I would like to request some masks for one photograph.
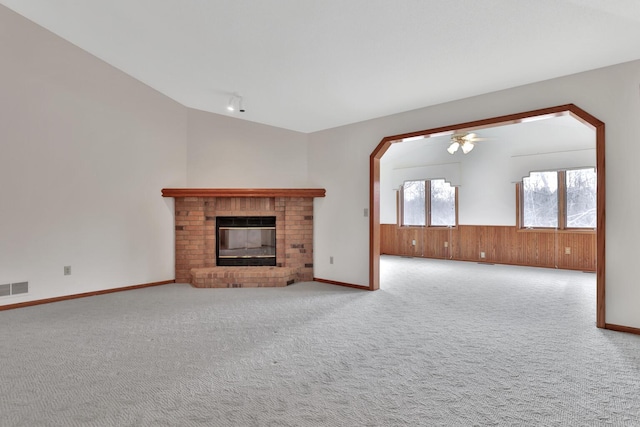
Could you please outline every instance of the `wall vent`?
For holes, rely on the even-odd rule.
[[[19,282],[11,284],[0,284],[0,297],[10,296],[13,295],[24,294],[28,293],[28,282]]]
[[[7,296],[11,295],[11,285],[9,284],[4,284],[0,285],[0,297],[5,296]]]
[[[11,291],[12,295],[28,293],[28,282],[21,282],[17,283],[13,283],[12,285],[12,289]]]

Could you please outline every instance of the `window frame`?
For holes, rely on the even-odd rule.
[[[592,228],[588,227],[567,227],[567,197],[566,174],[566,170],[580,170],[593,169],[597,176],[597,171],[595,167],[584,167],[580,168],[555,170],[535,171],[538,172],[556,172],[558,181],[557,185],[558,203],[558,224],[557,228],[551,227],[524,227],[524,190],[523,181],[516,182],[516,221],[518,231],[531,232],[559,232],[596,233],[597,226]]]
[[[437,179],[413,180],[407,180],[406,182],[422,181],[425,185],[425,225],[404,225],[404,181],[400,188],[396,193],[397,219],[397,224],[399,227],[410,228],[423,228],[446,229],[455,229],[459,226],[458,217],[458,196],[459,192],[458,186],[453,186],[445,178],[441,178]],[[454,203],[455,225],[433,225],[431,217],[431,181],[437,181],[439,180],[444,181],[454,188]]]

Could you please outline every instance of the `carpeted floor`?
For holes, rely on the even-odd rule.
[[[370,292],[317,283],[300,283],[282,289],[195,289],[181,283],[0,312],[0,426],[497,426],[640,426],[640,336],[595,329],[595,276],[587,273],[448,261],[382,257],[382,291]]]

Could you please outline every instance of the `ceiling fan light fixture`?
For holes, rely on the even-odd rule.
[[[474,146],[474,144],[470,141],[465,141],[462,145],[461,147],[464,154],[466,154],[473,150]]]
[[[450,142],[450,146],[446,149],[450,154],[454,154],[460,147],[463,153],[467,154],[473,150],[476,141],[480,141],[486,138],[478,138],[475,133],[465,133],[463,134],[459,133],[452,135]]]

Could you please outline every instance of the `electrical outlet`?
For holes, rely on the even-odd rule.
[[[331,255],[329,260],[330,264],[333,264],[334,262],[334,257],[332,256]]]
[[[449,245],[447,241],[444,242],[444,246],[446,249]]]
[[[369,210],[368,208],[364,208],[364,217],[368,217],[369,215]]]
[[[64,266],[64,275],[71,275],[71,266]]]
[[[412,246],[415,246],[416,244],[416,240],[412,240]]]
[[[569,247],[565,247],[565,254],[569,255],[570,253],[571,255],[571,248]]]
[[[480,252],[480,258],[482,259],[486,258],[486,256],[485,252]]]

